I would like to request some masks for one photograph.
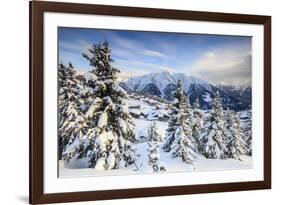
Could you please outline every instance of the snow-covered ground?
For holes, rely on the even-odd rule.
[[[148,120],[154,120],[167,118],[169,116],[168,111],[169,113],[169,109],[168,104],[162,102],[161,104],[159,101],[151,99],[152,98],[142,97],[138,96],[137,98],[134,94],[131,94],[130,99],[128,102],[129,110],[132,115],[137,118],[145,118]]]
[[[160,161],[167,166],[167,172],[175,172],[198,171],[209,171],[222,170],[245,169],[251,169],[253,166],[251,157],[245,156],[242,157],[242,161],[231,159],[222,160],[220,159],[207,159],[202,156],[198,156],[194,166],[185,163],[179,158],[172,158],[169,153],[167,153],[160,149]],[[59,177],[89,177],[93,176],[116,175],[141,174],[148,173],[153,173],[152,167],[148,164],[148,160],[147,151],[148,147],[147,143],[140,143],[136,145],[138,151],[139,157],[137,157],[136,164],[134,164],[122,169],[110,170],[103,171],[90,168],[78,168],[79,166],[68,168],[65,165],[63,161],[59,161]],[[77,160],[76,164],[85,165],[85,160]]]
[[[78,160],[72,159],[70,162],[66,164],[62,161],[59,162],[59,177],[86,177],[108,175],[121,175],[136,174],[153,173],[153,169],[148,163],[148,157],[147,152],[148,146],[147,142],[143,141],[134,145],[137,150],[137,158],[135,163],[127,167],[122,169],[102,171],[93,169],[91,168],[87,168],[87,160],[85,159]],[[242,156],[242,161],[231,159],[221,160],[223,159],[207,159],[202,156],[198,156],[193,166],[185,163],[179,158],[172,158],[170,154],[161,149],[163,142],[160,145],[160,163],[165,164],[167,171],[165,172],[174,172],[197,171],[203,171],[239,169],[250,169],[253,167],[252,158],[248,156]],[[139,140],[143,136],[144,136],[147,129],[151,122],[150,120],[144,119],[133,119],[136,126],[136,134]],[[169,123],[157,120],[156,125],[164,140],[165,131]]]

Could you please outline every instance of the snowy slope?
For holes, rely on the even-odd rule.
[[[121,175],[136,174],[153,173],[153,169],[148,163],[148,157],[147,153],[148,145],[146,141],[134,144],[134,146],[137,150],[137,158],[135,163],[125,168],[112,170],[99,170],[91,168],[87,168],[87,159],[72,159],[69,163],[65,163],[62,161],[59,162],[59,176],[65,178],[72,177],[88,177],[110,175]],[[166,165],[167,169],[166,173],[173,172],[203,171],[231,170],[242,169],[253,169],[253,162],[251,157],[247,156],[242,156],[242,161],[237,160],[229,158],[224,160],[218,159],[208,159],[203,156],[199,155],[196,160],[193,166],[185,163],[179,158],[172,158],[170,153],[166,152],[162,148],[164,141],[160,145],[160,162]],[[151,121],[144,119],[134,119],[134,123],[136,126],[135,132],[138,139],[147,130],[149,125],[150,125]],[[168,124],[167,122],[156,121],[156,124],[163,138],[165,137],[165,134]],[[244,112],[240,115],[248,116],[248,112]],[[137,103],[136,101],[133,103]]]
[[[242,161],[231,159],[224,160],[216,159],[206,159],[205,157],[199,156],[195,163],[194,167],[188,164],[183,162],[180,158],[172,158],[169,153],[165,152],[160,148],[160,161],[166,165],[167,169],[166,173],[173,172],[203,171],[233,170],[240,169],[251,169],[253,166],[252,158],[247,156],[242,156]],[[133,164],[127,167],[122,169],[108,170],[97,170],[90,168],[83,168],[81,167],[71,168],[61,161],[59,163],[60,173],[59,171],[60,177],[88,177],[110,175],[121,175],[136,174],[153,173],[153,169],[148,163],[148,157],[147,153],[148,145],[146,142],[134,145],[136,146],[138,156],[136,160],[136,164]],[[83,164],[83,162],[78,162],[82,160],[77,160],[76,164]]]

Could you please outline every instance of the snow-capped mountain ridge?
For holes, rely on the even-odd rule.
[[[228,86],[214,85],[200,78],[193,76],[189,76],[183,73],[173,73],[165,71],[165,72],[150,73],[142,76],[132,77],[125,80],[120,83],[123,88],[129,92],[142,93],[152,95],[168,100],[173,100],[173,94],[175,91],[177,81],[180,80],[183,85],[183,89],[187,96],[189,96],[190,102],[193,103],[198,97],[201,107],[204,109],[210,109],[212,106],[212,100],[214,97],[216,92],[220,93],[223,103],[224,108],[228,108],[236,110],[250,109],[251,105],[251,87],[246,87],[242,89],[237,87],[237,89],[233,86]]]
[[[208,87],[209,83],[206,81],[194,76],[187,76],[186,74],[182,73],[173,73],[166,71],[162,72],[157,72],[146,74],[142,76],[128,78],[126,81],[123,81],[131,90],[140,91],[144,89],[147,84],[152,83],[156,85],[160,90],[164,90],[169,84],[176,84],[178,80],[182,80],[184,90],[188,90],[191,84],[197,84],[204,85]]]

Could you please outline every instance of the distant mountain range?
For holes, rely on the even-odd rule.
[[[250,84],[242,86],[214,85],[208,82],[197,77],[192,76],[188,76],[182,73],[159,72],[157,73],[152,73],[141,76],[128,78],[120,82],[120,86],[128,92],[147,94],[155,96],[171,101],[173,100],[173,95],[175,91],[177,81],[180,80],[182,81],[185,94],[189,97],[191,105],[198,97],[200,105],[202,109],[208,109],[212,108],[213,100],[216,92],[218,91],[222,99],[223,106],[225,109],[228,108],[235,110],[243,110],[251,108],[251,100],[252,90]]]

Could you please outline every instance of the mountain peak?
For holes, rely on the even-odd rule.
[[[210,85],[209,83],[197,77],[193,76],[189,76],[183,73],[175,73],[167,71],[163,71],[159,72],[155,72],[146,74],[142,76],[132,77],[127,79],[124,82],[130,89],[139,92],[143,90],[147,85],[152,84],[156,86],[163,95],[166,88],[172,85],[176,85],[177,81],[180,80],[182,81],[184,90],[187,92],[191,84],[199,84],[206,87],[208,89]]]
[[[195,76],[189,76],[183,73],[177,73],[166,71],[159,72],[154,72],[150,73],[140,76],[130,77],[119,84],[126,90],[130,92],[134,92],[139,93],[152,95],[169,100],[173,100],[174,93],[176,88],[176,85],[178,80],[182,81],[184,91],[189,98],[191,103],[192,103],[198,98],[203,109],[208,109],[212,108],[212,100],[214,97],[216,92],[219,92],[223,100],[224,106],[236,110],[249,108],[250,104],[250,90],[245,90],[246,92],[240,92],[232,86],[233,87],[221,86],[217,86],[213,85],[202,79]]]

